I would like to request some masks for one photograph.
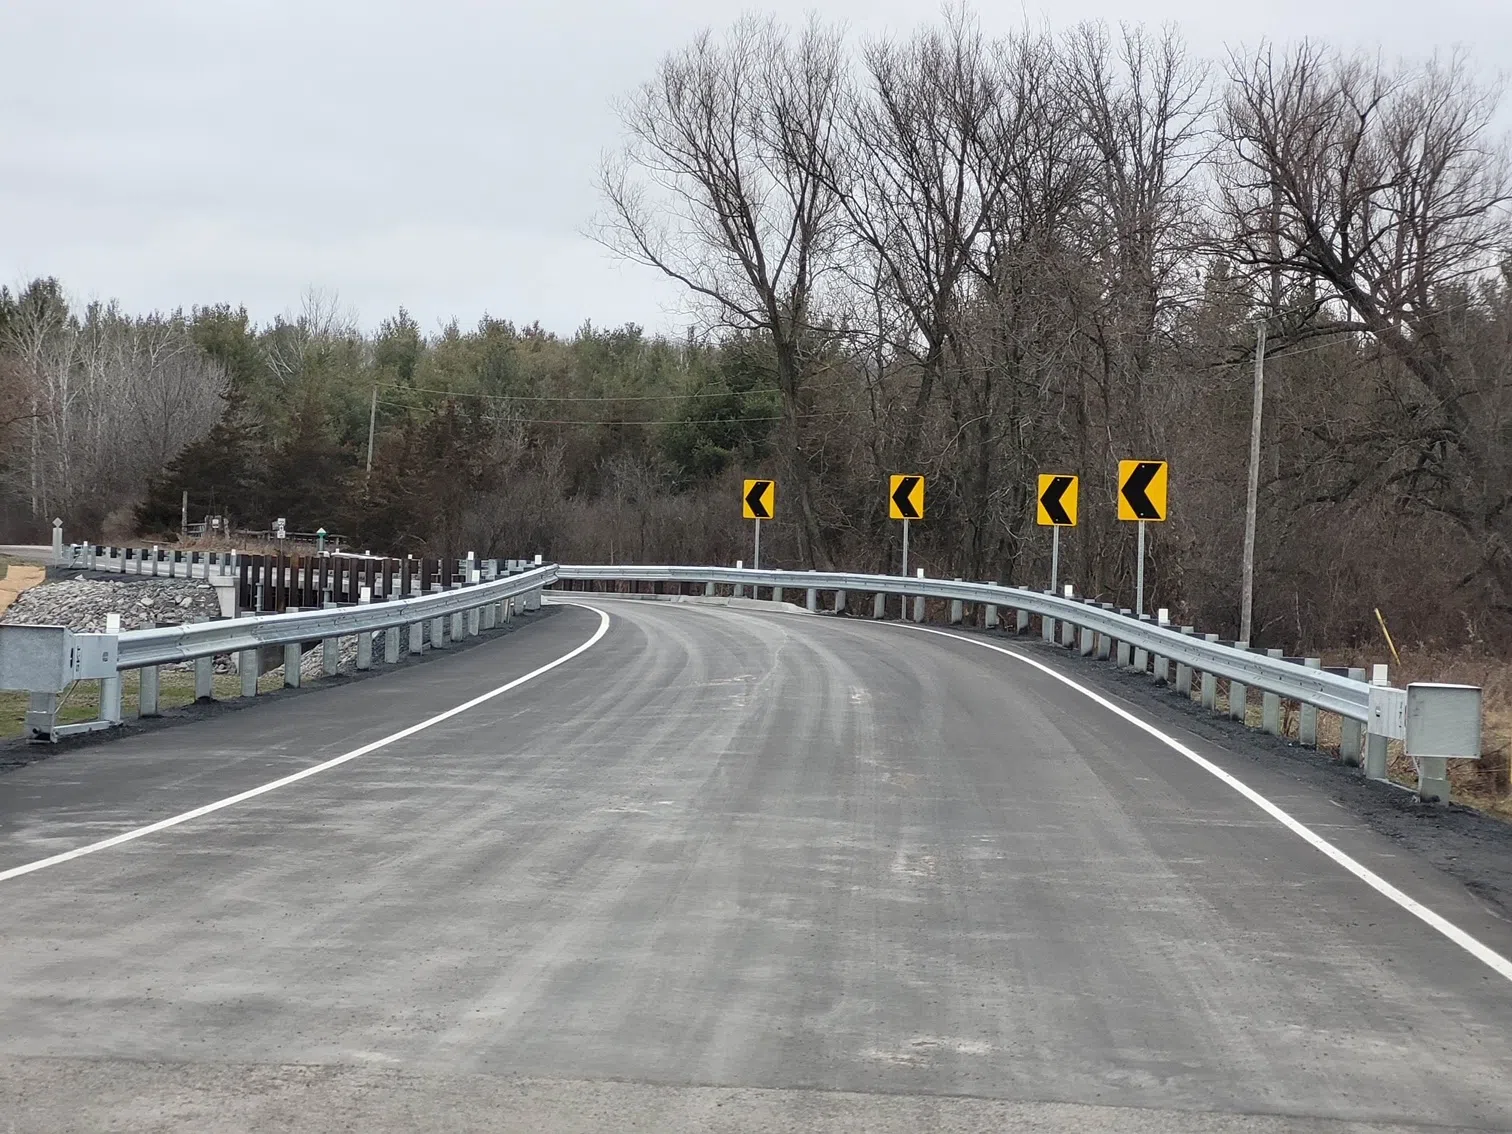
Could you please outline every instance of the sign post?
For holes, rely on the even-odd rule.
[[[890,477],[889,494],[889,518],[903,521],[903,537],[901,574],[908,575],[909,523],[913,520],[924,519],[925,478],[921,475],[907,474],[895,474]]]
[[[1079,478],[1071,475],[1053,474],[1040,474],[1038,478],[1036,517],[1038,526],[1052,526],[1052,555],[1050,591],[1055,592],[1058,588],[1059,544],[1061,527],[1076,527],[1078,510]]]
[[[1146,537],[1145,526],[1147,522],[1165,522],[1168,514],[1168,463],[1164,461],[1134,460],[1120,460],[1118,474],[1118,519],[1138,523],[1135,616],[1143,614],[1144,581]]]
[[[775,481],[760,479],[744,480],[742,504],[743,517],[754,521],[755,527],[753,562],[753,570],[760,570],[761,525],[762,520],[774,518],[775,513]]]

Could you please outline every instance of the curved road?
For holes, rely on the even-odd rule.
[[[1208,770],[1040,667],[968,640],[891,625],[701,605],[586,599],[605,612],[570,606],[450,657],[57,756],[0,777],[0,1130],[815,1130],[1347,1131],[1512,1128],[1512,982],[1337,863]],[[1157,721],[1158,727],[1501,956],[1512,955],[1512,928],[1456,883],[1396,848],[1311,789]],[[368,752],[200,816],[23,874],[15,870],[232,796],[386,740]],[[549,671],[404,737],[392,734],[528,674],[591,639],[605,617],[603,640]],[[1020,651],[1054,669],[1050,650]]]

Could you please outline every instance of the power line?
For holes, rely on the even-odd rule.
[[[494,394],[478,391],[449,390],[438,388],[394,384],[380,389],[395,391],[409,391],[435,394],[452,397],[467,397],[499,401],[544,402],[585,402],[604,403],[611,402],[678,401],[697,398],[742,397],[751,395],[780,393],[776,388],[763,388],[744,391],[718,391],[675,394],[605,395],[528,395]]]
[[[605,419],[569,419],[523,418],[514,417],[510,419],[521,424],[587,426],[647,426],[736,424],[777,422],[783,420],[779,415],[767,416],[742,416],[706,419],[653,419],[645,420]],[[801,419],[841,416],[847,411],[815,411],[799,415]],[[379,404],[391,408],[409,410],[423,408],[403,403],[379,399]]]

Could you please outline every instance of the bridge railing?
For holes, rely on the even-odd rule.
[[[384,633],[384,663],[397,663],[403,651],[414,654],[493,629],[518,611],[539,609],[543,588],[555,581],[555,566],[522,567],[501,575],[495,560],[472,565],[469,574],[451,589],[329,608],[227,619],[131,631],[107,628],[105,633],[75,633],[59,626],[0,625],[0,689],[29,692],[26,732],[34,740],[55,741],[69,735],[109,728],[122,723],[121,673],[140,671],[139,715],[159,715],[160,666],[194,662],[196,700],[214,696],[214,658],[227,654],[235,658],[243,697],[256,697],[261,673],[282,663],[284,685],[298,686],[304,649],[319,643],[324,673],[337,673],[342,639],[356,637],[355,668],[366,671],[374,664],[374,635]],[[77,680],[100,680],[100,717],[94,721],[59,724],[60,696]]]

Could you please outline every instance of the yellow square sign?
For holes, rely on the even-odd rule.
[[[772,519],[775,514],[775,480],[750,479],[744,481],[742,504],[743,517],[747,519]]]
[[[924,516],[924,503],[925,479],[922,475],[896,474],[890,477],[889,498],[889,517],[895,520],[922,520]]]
[[[1071,475],[1053,474],[1040,474],[1038,478],[1037,505],[1037,523],[1041,526],[1076,526],[1078,513],[1079,478]]]
[[[1167,520],[1168,466],[1166,461],[1123,460],[1119,462],[1118,485],[1118,519],[1125,521],[1143,521],[1158,522]]]

